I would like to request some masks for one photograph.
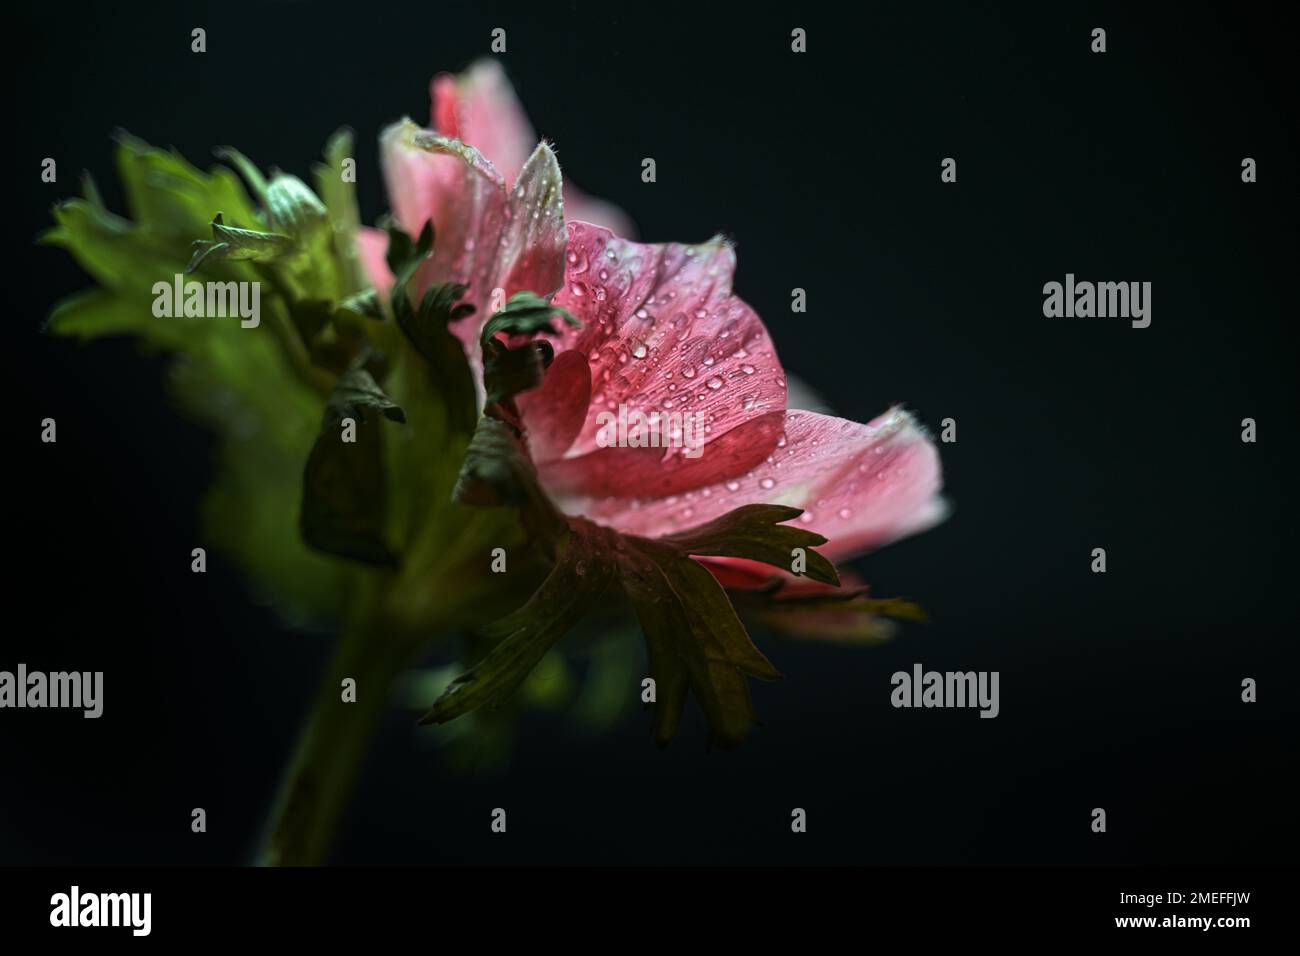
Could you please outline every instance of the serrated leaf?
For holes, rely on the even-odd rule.
[[[680,685],[684,677],[704,709],[710,728],[710,741],[724,749],[736,746],[743,740],[754,718],[746,677],[775,680],[782,675],[752,643],[719,582],[706,569],[667,544],[629,537],[625,548],[619,553],[624,590],[636,609],[653,654],[652,663],[668,681],[670,692],[663,714],[656,712],[656,737],[662,745],[672,737],[681,715]]]
[[[341,376],[368,350],[368,341],[364,329],[365,317],[345,309],[338,308],[329,300],[305,299],[289,303],[288,308],[291,319],[314,365]]]
[[[346,600],[351,568],[306,546],[299,533],[304,464],[320,429],[322,379],[308,379],[276,330],[293,331],[281,296],[263,296],[263,327],[251,332],[234,323],[176,320],[153,315],[154,284],[184,272],[193,240],[210,236],[213,215],[224,211],[223,222],[233,227],[260,227],[262,220],[238,176],[220,165],[204,173],[172,151],[157,149],[124,133],[117,133],[115,159],[131,221],[107,210],[97,191],[83,182],[84,199],[73,199],[54,207],[54,224],[41,241],[66,249],[100,286],[61,300],[45,327],[52,334],[84,339],[130,334],[149,350],[161,349],[176,355],[167,367],[169,392],[186,415],[203,423],[215,433],[214,476],[203,502],[203,540],[239,562],[253,591],[293,623],[335,624]],[[252,281],[265,278],[251,260],[205,263],[205,277],[221,281]]]
[[[209,261],[218,262],[227,260],[240,261],[244,260],[269,261],[278,259],[293,251],[294,242],[288,235],[226,226],[219,212],[211,222],[212,240],[195,240],[194,253],[185,271],[192,274],[202,263]]]
[[[367,421],[366,412],[373,410],[394,422],[405,423],[405,416],[401,408],[389,399],[369,371],[363,368],[353,368],[340,377],[328,401],[323,428],[328,429],[350,416],[362,424]]]
[[[155,148],[123,131],[116,133],[115,161],[125,196],[128,213],[138,228],[183,250],[185,243],[208,234],[210,222],[215,212],[224,212],[228,220],[236,225],[252,227],[257,224],[256,208],[238,179],[229,169],[215,165],[209,172],[201,172],[174,151]]]
[[[574,327],[581,327],[581,322],[565,309],[553,305],[546,299],[530,291],[525,290],[515,293],[501,310],[493,315],[484,326],[481,333],[481,342],[485,346],[500,333],[511,335],[532,335],[543,331],[554,332],[553,321],[557,317]]]
[[[763,591],[736,592],[731,595],[733,603],[742,615],[776,632],[797,640],[816,640],[840,643],[875,644],[891,639],[897,629],[892,620],[924,622],[928,617],[919,605],[901,598],[874,599],[868,596],[865,587],[787,596]]]
[[[302,180],[295,176],[281,173],[274,176],[267,187],[265,201],[268,223],[272,232],[287,236],[306,246],[331,239],[329,215],[324,204]]]
[[[346,297],[337,304],[337,310],[361,318],[380,320],[384,318],[382,303],[376,290],[369,288]]]
[[[259,205],[265,205],[266,194],[268,186],[267,181],[256,165],[239,151],[231,147],[220,147],[213,151],[216,156],[234,167],[249,185],[255,199]]]
[[[128,221],[84,199],[72,199],[56,205],[53,211],[55,225],[40,236],[41,244],[61,247],[68,251],[83,269],[105,288],[136,294],[147,304],[150,288],[154,282],[169,279],[184,267],[184,257],[177,261],[175,249],[159,243]]]
[[[316,191],[326,206],[333,229],[334,252],[340,268],[342,294],[346,297],[366,290],[369,285],[359,254],[357,239],[361,224],[354,179],[344,179],[343,165],[346,160],[354,159],[353,136],[351,129],[344,128],[335,132],[328,141],[323,152],[325,162],[313,167]]]
[[[781,523],[795,519],[803,513],[801,509],[769,504],[750,504],[733,510],[707,523],[661,539],[686,553],[700,556],[745,558],[762,562],[787,571],[791,571],[794,549],[802,549],[807,563],[805,576],[822,583],[838,587],[840,582],[833,564],[813,549],[826,543],[826,538],[813,532]]]
[[[474,431],[477,415],[477,405],[473,377],[460,340],[449,330],[448,324],[473,312],[473,305],[457,304],[465,292],[465,286],[452,283],[434,285],[427,291],[417,311],[406,307],[394,307],[395,317],[406,338],[427,364],[429,372],[449,406],[449,423],[454,430],[469,436]]]
[[[484,637],[497,641],[492,650],[469,671],[455,679],[420,723],[443,723],[482,707],[492,708],[500,705],[520,685],[556,642],[598,601],[615,574],[614,565],[601,555],[601,543],[597,537],[583,533],[571,533],[564,544],[555,568],[525,605],[485,629]]]
[[[488,405],[504,402],[520,393],[541,386],[547,368],[554,355],[553,348],[545,341],[527,342],[512,350],[496,341],[489,341],[483,351],[484,385]]]
[[[382,225],[390,238],[386,254],[386,263],[394,275],[393,299],[402,301],[407,308],[411,305],[405,294],[405,287],[433,249],[435,232],[432,220],[427,220],[415,242],[389,217]]]
[[[454,493],[454,499],[463,503],[484,506],[504,506],[526,507],[540,495],[536,471],[523,442],[514,428],[501,420],[485,416],[481,418],[467,450]]]
[[[404,423],[405,416],[364,369],[354,368],[341,377],[330,397],[321,431],[313,446],[304,473],[300,528],[304,542],[318,550],[372,564],[395,566],[397,561],[384,536],[386,492],[379,416]],[[346,417],[355,421],[355,442],[343,442],[341,423]],[[367,418],[366,412],[378,413]]]

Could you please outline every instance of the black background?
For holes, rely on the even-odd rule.
[[[39,333],[52,303],[88,283],[63,252],[30,244],[85,167],[115,206],[109,133],[117,126],[205,165],[213,145],[232,143],[259,162],[303,175],[335,127],[358,131],[360,200],[368,223],[385,209],[375,137],[402,113],[426,122],[428,78],[487,53],[491,28],[507,28],[505,65],[538,132],[555,142],[567,177],[629,211],[647,241],[697,241],[723,230],[738,242],[736,289],[766,320],[786,368],[811,383],[842,416],[864,421],[902,400],[932,426],[955,417],[959,443],[940,446],[954,515],[942,526],[858,562],[877,594],[908,594],[934,618],[879,649],[762,641],[786,680],[754,689],[763,724],[737,753],[706,753],[699,719],[659,752],[640,713],[605,738],[577,738],[558,719],[529,719],[507,772],[472,778],[449,775],[397,712],[376,741],[339,843],[337,862],[1273,863],[1294,858],[1295,519],[1288,490],[1294,473],[1296,196],[1289,35],[1266,9],[1205,7],[889,8],[531,4],[525,13],[476,4],[33,5],[8,15],[13,92],[7,305],[8,606],[0,668],[105,670],[106,716],[94,722],[61,710],[0,713],[0,863],[242,862],[248,859],[281,768],[329,654],[329,636],[287,631],[250,599],[236,569],[213,559],[205,577],[187,569],[213,443],[167,405],[159,360],[117,340],[80,347]],[[891,709],[888,675],[913,664],[1001,672],[1001,716]],[[1152,281],[1153,324],[1043,318],[1041,286],[1070,272],[1083,279]],[[489,811],[508,808],[510,834],[490,835]],[[39,443],[39,419],[58,419],[58,445]],[[792,806],[808,809],[809,833],[789,833]],[[959,183],[940,184],[939,160],[957,158]],[[808,315],[789,313],[791,288],[808,290]],[[1089,573],[1091,548],[1107,548],[1109,573]],[[1240,182],[1241,157],[1259,161],[1259,183]],[[1241,678],[1259,680],[1259,703],[1240,702]],[[792,27],[808,29],[808,54],[790,53]],[[207,808],[209,833],[189,832],[193,806]],[[58,159],[60,182],[39,182],[43,157]],[[1094,26],[1108,29],[1108,53],[1088,52]],[[1259,420],[1258,444],[1238,440],[1245,416]],[[1110,831],[1092,834],[1089,812],[1105,806]],[[207,29],[208,53],[189,52],[194,26]],[[657,159],[658,183],[639,181],[644,156]]]

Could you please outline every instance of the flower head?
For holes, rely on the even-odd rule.
[[[385,173],[397,226],[411,236],[433,223],[433,251],[408,274],[416,300],[433,285],[452,283],[478,318],[454,323],[476,372],[484,416],[467,453],[456,495],[465,504],[517,504],[535,536],[548,540],[556,566],[528,604],[489,628],[496,647],[441,697],[425,719],[441,722],[504,699],[560,635],[609,589],[621,589],[636,609],[649,645],[652,675],[668,696],[656,709],[656,734],[662,742],[674,735],[689,686],[704,706],[716,741],[738,743],[752,718],[745,678],[780,676],[749,639],[723,589],[762,588],[775,599],[809,596],[805,576],[828,590],[842,583],[829,559],[845,559],[930,526],[944,516],[938,452],[910,414],[896,407],[866,425],[811,411],[787,410],[787,378],[762,320],[731,288],[737,258],[729,242],[640,244],[566,210],[555,153],[543,142],[516,168],[529,130],[498,68],[481,65],[461,82],[442,76],[433,82],[436,133],[400,122],[382,136]],[[845,618],[914,608],[869,600],[857,586],[829,598],[834,607],[799,605],[844,634]],[[631,413],[652,425],[652,440],[608,441],[610,416]],[[501,154],[503,174],[475,146]],[[557,331],[548,321],[553,315],[571,320]]]

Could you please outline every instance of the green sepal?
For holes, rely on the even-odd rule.
[[[708,569],[691,557],[697,553],[719,555],[724,552],[757,561],[771,557],[774,537],[763,526],[800,515],[798,509],[740,509],[699,529],[700,533],[653,540],[624,535],[581,518],[565,518],[564,554],[581,555],[587,574],[616,581],[636,611],[647,644],[650,674],[656,683],[654,735],[662,746],[675,737],[689,693],[699,700],[709,724],[709,743],[724,749],[739,745],[755,720],[747,679],[775,680],[782,676],[750,639],[724,588]],[[557,606],[555,596],[545,591],[574,583],[556,572],[528,604],[491,629],[491,634],[508,634],[543,642],[526,654],[520,645],[499,656],[487,655],[471,672],[474,682],[493,689],[486,699],[499,704],[499,695],[518,685],[518,670],[554,644],[556,626],[570,627],[573,605]],[[494,435],[504,446],[478,449],[480,456],[492,458],[500,468],[511,450],[509,425],[485,417],[479,434]],[[448,720],[482,703],[473,695],[458,699],[456,707],[434,708],[430,720]],[[718,538],[720,528],[733,528],[738,540],[729,543]],[[492,489],[508,486],[505,476],[483,482]],[[779,536],[781,546],[792,539],[809,545],[808,531],[795,538]]]
[[[615,576],[615,566],[605,558],[598,534],[570,532],[561,547],[555,567],[524,606],[483,629],[482,636],[496,644],[474,667],[451,682],[420,723],[443,723],[482,707],[492,708],[501,705],[528,676],[555,643],[597,603]]]
[[[801,509],[771,504],[752,504],[737,508],[707,523],[661,539],[687,554],[706,556],[745,558],[762,562],[791,572],[794,549],[802,549],[807,560],[807,571],[803,575],[824,584],[840,587],[839,577],[832,563],[812,549],[828,542],[826,538],[808,530],[781,523],[792,520],[802,514]]]
[[[399,561],[384,539],[386,491],[380,417],[404,424],[406,415],[387,397],[368,371],[357,366],[341,376],[328,401],[321,430],[313,446],[304,473],[300,529],[304,542],[317,550],[371,564],[395,567]],[[355,421],[355,442],[342,441],[342,421],[348,417]],[[367,412],[378,413],[368,419]]]
[[[662,747],[675,735],[685,702],[685,687],[689,687],[701,704],[710,726],[710,743],[726,750],[741,744],[755,718],[746,677],[774,680],[781,676],[768,659],[754,646],[717,579],[708,570],[669,544],[630,537],[618,556],[623,590],[635,608],[647,642],[651,675],[656,680],[655,738]],[[660,685],[666,693],[659,699]]]

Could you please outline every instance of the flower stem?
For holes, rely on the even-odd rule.
[[[418,644],[401,638],[381,624],[380,615],[365,613],[344,631],[324,681],[318,691],[274,809],[258,862],[274,866],[317,866],[327,861],[335,832],[364,759],[366,748],[384,713],[392,682],[399,672],[410,663]],[[356,680],[356,702],[343,701],[342,681],[348,677]]]

